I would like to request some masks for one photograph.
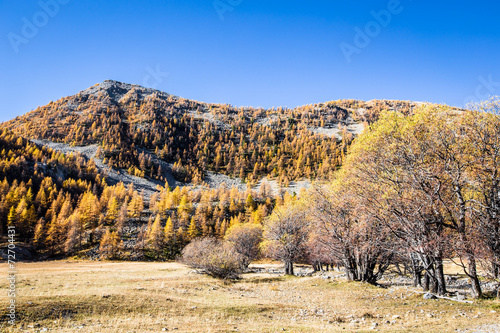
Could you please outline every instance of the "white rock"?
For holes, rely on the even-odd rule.
[[[428,293],[424,294],[423,298],[427,300],[430,299],[437,299],[437,297],[431,293]]]

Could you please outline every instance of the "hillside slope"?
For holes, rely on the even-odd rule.
[[[292,180],[327,178],[340,166],[347,148],[355,135],[361,132],[364,126],[376,120],[381,110],[397,110],[407,114],[421,103],[397,101],[370,101],[340,100],[288,109],[267,109],[247,107],[236,108],[230,105],[211,104],[185,99],[156,90],[110,80],[106,80],[73,96],[65,97],[0,125],[4,129],[26,138],[50,141],[36,143],[62,143],[80,148],[95,145],[99,147],[92,156],[100,164],[127,171],[130,175],[176,186],[176,181],[199,184],[221,174],[255,184],[264,177],[275,179],[278,184],[288,186]]]

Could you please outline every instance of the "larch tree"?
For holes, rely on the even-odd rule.
[[[142,212],[144,209],[144,195],[137,192],[134,192],[129,204],[128,205],[128,215],[129,217],[138,218],[141,216]]]
[[[72,254],[77,250],[79,245],[81,241],[80,228],[79,220],[77,215],[73,214],[69,219],[68,224],[68,228],[66,240],[64,244],[64,252],[68,255]]]
[[[151,227],[151,228],[148,232],[148,241],[150,248],[154,251],[155,251],[157,258],[159,257],[164,245],[165,238],[164,231],[162,225],[162,220],[160,215],[158,214],[155,218],[154,222]]]
[[[120,211],[120,209],[118,201],[116,197],[112,197],[109,201],[107,207],[107,213],[106,217],[109,222],[112,223],[118,218],[118,214]]]
[[[201,231],[200,231],[195,218],[194,217],[190,219],[192,220],[191,221],[187,230],[187,235],[190,241],[200,236],[201,235]]]
[[[121,236],[123,234],[123,230],[127,221],[128,212],[127,209],[127,201],[125,201],[125,202],[121,207],[117,216],[115,226],[117,234]]]
[[[123,244],[120,238],[116,233],[117,232],[112,232],[108,229],[104,235],[101,240],[99,249],[102,257],[106,259],[114,259],[118,258],[119,252]]]

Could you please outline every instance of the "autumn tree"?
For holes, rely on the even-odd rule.
[[[77,215],[73,215],[69,218],[68,225],[68,231],[65,243],[64,244],[64,252],[69,255],[76,251],[81,243],[80,221]]]
[[[265,223],[264,232],[264,240],[265,238],[264,248],[267,255],[277,260],[281,260],[285,266],[285,274],[290,275],[294,274],[293,264],[304,257],[307,247],[306,247],[309,234],[309,221],[306,219],[305,210],[298,207],[291,206],[276,208],[275,210]]]
[[[108,259],[113,259],[118,258],[118,254],[123,242],[122,242],[120,238],[116,232],[112,232],[108,229],[102,238],[100,244],[99,250],[103,258]]]
[[[200,236],[201,234],[200,230],[198,226],[195,218],[191,218],[191,221],[187,230],[187,235],[189,240],[192,240]]]
[[[114,222],[118,217],[120,210],[118,199],[116,197],[112,197],[109,201],[107,207],[107,215],[106,217],[109,222]]]
[[[162,224],[162,220],[160,215],[156,215],[154,222],[151,227],[151,228],[148,232],[148,242],[151,249],[156,253],[156,254],[157,259],[160,255],[161,250],[163,249],[165,238],[164,232]]]
[[[257,224],[244,223],[246,224],[237,224],[228,229],[225,234],[224,241],[232,243],[236,251],[241,254],[244,258],[243,264],[246,269],[252,261],[257,258],[260,252],[259,246],[262,240],[262,227]]]
[[[134,191],[132,198],[129,203],[128,206],[128,216],[130,217],[137,218],[141,216],[142,212],[144,209],[144,195]]]
[[[389,230],[365,209],[356,196],[344,187],[346,179],[340,178],[333,185],[321,187],[316,186],[305,200],[312,203],[308,208],[307,213],[311,221],[311,229],[309,243],[309,255],[311,260],[321,266],[323,262],[327,264],[336,263],[344,267],[348,280],[361,281],[375,284],[382,276],[392,262],[393,255],[392,248],[394,243]]]
[[[464,121],[462,122],[464,137],[467,142],[465,147],[473,158],[469,180],[473,187],[473,205],[472,214],[478,225],[477,229],[471,234],[476,242],[477,250],[481,253],[480,258],[487,264],[486,267],[493,278],[500,279],[500,219],[500,182],[500,101],[497,97],[471,106],[474,111],[464,115]],[[500,285],[496,296],[500,298]]]
[[[117,233],[120,237],[123,233],[123,229],[124,229],[128,214],[128,205],[126,200],[125,202],[121,207],[116,218],[116,222],[115,227]]]
[[[176,231],[174,223],[171,217],[168,217],[167,221],[165,225],[163,233],[164,235],[164,252],[167,259],[175,259],[180,253],[181,248],[182,244],[181,239],[180,240]]]
[[[494,202],[496,194],[490,194],[496,188],[495,141],[491,139],[498,135],[497,118],[484,119],[476,113],[464,112],[458,113],[447,108],[430,106],[415,111],[413,115],[407,116],[397,113],[387,113],[368,131],[357,140],[346,162],[345,169],[356,180],[354,188],[366,207],[375,217],[393,230],[392,234],[404,243],[410,257],[417,256],[425,270],[425,277],[434,281],[433,290],[441,294],[446,291],[442,261],[444,257],[460,257],[459,264],[470,279],[472,294],[480,298],[482,294],[476,260],[484,256],[485,236],[478,232],[481,224],[489,225],[492,220],[488,218],[488,202]],[[493,126],[486,125],[492,121]]]

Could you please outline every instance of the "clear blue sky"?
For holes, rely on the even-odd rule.
[[[129,1],[125,0],[41,0],[41,3],[65,2],[58,8],[43,6],[38,1],[2,0],[0,6],[2,17],[0,21],[0,121],[4,121],[64,96],[71,95],[105,79],[111,79],[153,87],[177,95],[202,101],[228,103],[238,106],[294,106],[337,99],[397,99],[436,102],[460,106],[470,97],[479,98],[500,94],[500,25],[498,19],[500,4],[493,1],[431,1],[401,0],[398,7],[388,1],[344,1],[200,0]],[[389,22],[378,23],[371,12],[393,10]],[[355,43],[356,31],[365,31],[369,27],[369,44],[361,39]],[[346,45],[357,48],[348,62],[344,54]],[[158,70],[156,78],[150,72]]]

